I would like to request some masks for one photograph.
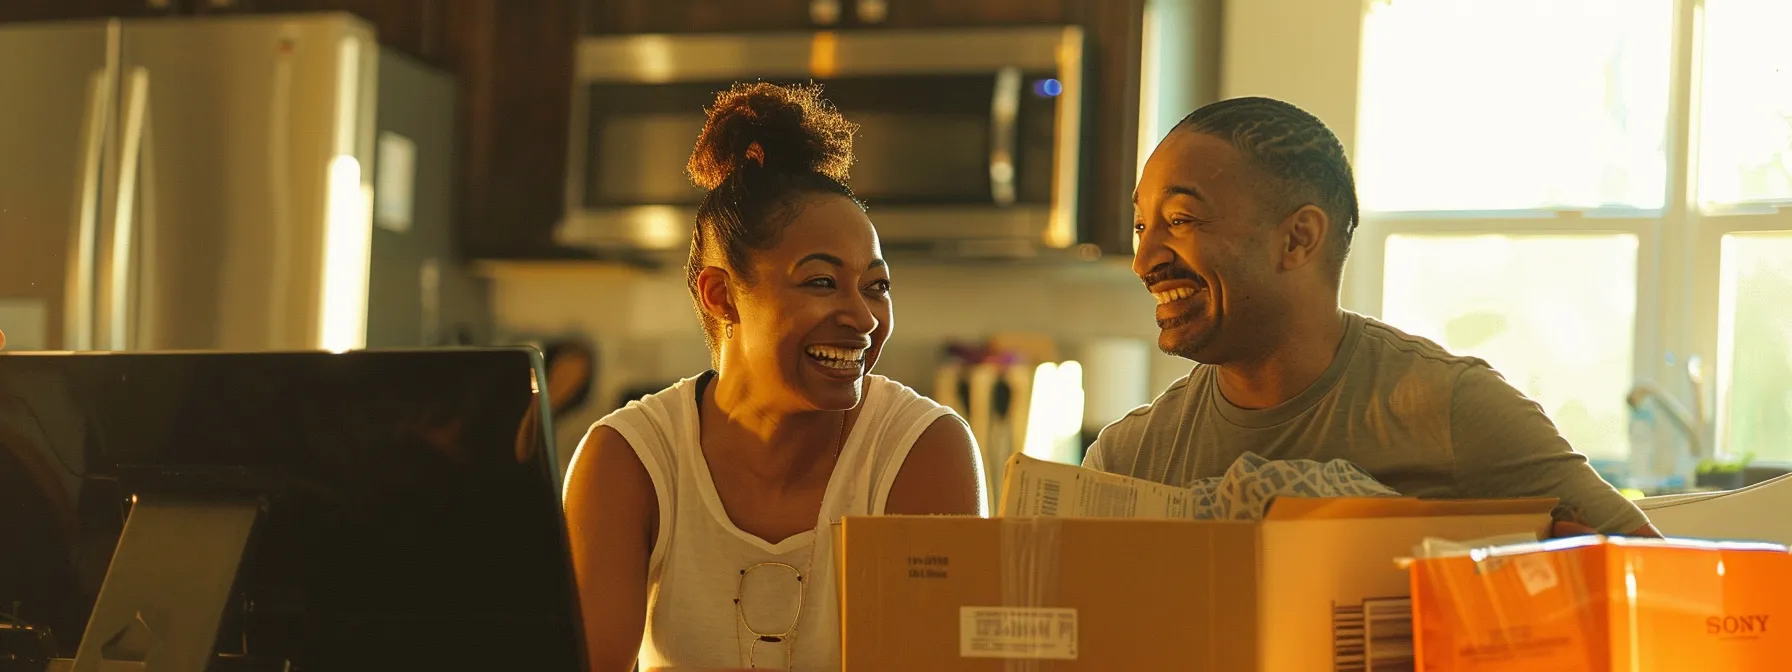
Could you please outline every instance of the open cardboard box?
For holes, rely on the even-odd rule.
[[[1021,661],[1027,669],[1278,671],[1409,669],[1413,659],[1408,575],[1394,563],[1425,537],[1468,539],[1546,531],[1555,500],[1437,501],[1394,498],[1334,499],[1277,499],[1261,522],[1032,516],[993,518],[905,516],[848,517],[835,527],[845,670],[1004,670]],[[1124,484],[1132,479],[1052,464],[1061,508],[1068,492],[1097,492],[1085,484]],[[1011,463],[1005,482],[1004,511],[1017,511],[1022,482],[1038,470]],[[1088,499],[1118,511],[1112,491]],[[1136,481],[1130,485],[1146,490],[1164,487]]]

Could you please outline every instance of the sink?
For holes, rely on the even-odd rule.
[[[1668,536],[1716,539],[1763,541],[1792,545],[1792,521],[1770,512],[1792,510],[1792,476],[1782,476],[1738,490],[1692,494],[1666,495],[1642,499],[1637,502],[1660,531]]]

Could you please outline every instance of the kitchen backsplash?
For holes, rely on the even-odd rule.
[[[930,395],[943,346],[950,341],[977,341],[995,332],[1036,332],[1052,336],[1066,359],[1078,359],[1081,345],[1114,336],[1154,341],[1157,332],[1152,316],[1154,302],[1123,261],[1104,261],[1069,265],[897,263],[893,274],[895,330],[875,371]],[[568,453],[584,427],[614,408],[622,391],[694,375],[708,367],[708,357],[681,268],[648,271],[624,266],[577,263],[495,263],[482,268],[492,283],[493,310],[498,338],[512,341],[574,335],[590,339],[602,359],[590,402],[558,421],[564,451]],[[1188,362],[1153,350],[1149,365],[1149,388],[1153,395],[1188,371]]]

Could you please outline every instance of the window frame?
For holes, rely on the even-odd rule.
[[[1735,233],[1792,232],[1792,202],[1719,206],[1701,203],[1697,194],[1697,139],[1704,0],[1674,0],[1666,132],[1666,188],[1662,209],[1564,208],[1506,211],[1364,211],[1356,231],[1342,289],[1343,306],[1358,313],[1378,315],[1383,311],[1386,252],[1389,236],[1408,234],[1464,235],[1631,234],[1638,241],[1632,384],[1649,382],[1666,391],[1687,409],[1711,409],[1702,429],[1705,445],[1720,456],[1725,429],[1728,363],[1719,360],[1720,314],[1723,236]],[[1683,437],[1668,422],[1658,422],[1653,446],[1687,450]],[[1696,396],[1686,362],[1695,354],[1703,364],[1704,389]],[[1792,466],[1788,462],[1757,460],[1757,465]]]
[[[1728,403],[1730,363],[1721,357],[1728,352],[1722,342],[1721,312],[1723,267],[1722,242],[1725,235],[1755,233],[1792,233],[1792,203],[1701,209],[1696,211],[1694,272],[1692,277],[1695,287],[1690,324],[1693,341],[1712,365],[1709,374],[1711,381],[1702,401],[1712,410],[1712,438],[1718,444],[1723,443],[1728,427],[1729,408]],[[1792,468],[1792,460],[1757,458],[1753,464],[1779,468]],[[1722,450],[1719,456],[1733,456]]]
[[[1663,247],[1664,234],[1661,216],[1638,210],[1557,210],[1490,212],[1391,212],[1365,213],[1353,240],[1344,287],[1344,307],[1355,312],[1377,316],[1383,313],[1387,239],[1396,235],[1460,235],[1629,234],[1637,239],[1636,316],[1633,331],[1637,336],[1632,355],[1633,376],[1658,359],[1658,345],[1643,337],[1653,331],[1645,326],[1658,322],[1663,309],[1659,300],[1662,276],[1655,253]]]

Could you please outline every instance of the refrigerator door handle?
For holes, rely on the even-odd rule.
[[[80,198],[70,237],[70,255],[64,313],[64,348],[70,350],[92,350],[94,345],[95,279],[98,227],[100,216],[100,181],[107,130],[110,124],[109,114],[112,108],[112,72],[110,66],[95,71],[90,75],[85,115],[81,167],[77,185]]]
[[[126,77],[124,106],[122,110],[124,124],[120,150],[119,179],[110,259],[109,318],[106,347],[113,350],[125,350],[130,348],[132,292],[132,264],[135,253],[136,233],[135,229],[136,205],[146,112],[150,78],[148,70],[142,67],[132,67]]]

